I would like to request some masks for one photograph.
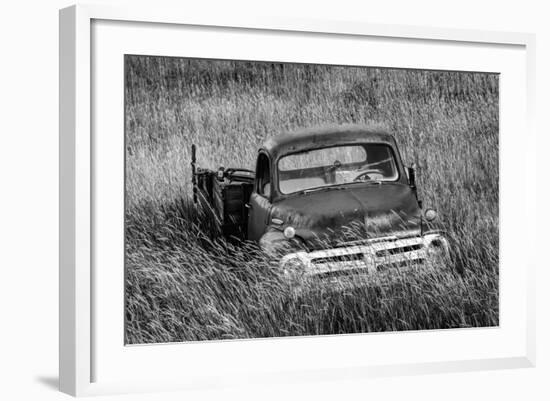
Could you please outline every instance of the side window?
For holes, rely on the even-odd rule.
[[[271,193],[270,170],[269,159],[265,154],[261,153],[258,158],[256,173],[257,175],[257,192],[264,197],[269,198]]]

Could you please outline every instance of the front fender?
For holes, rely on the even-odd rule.
[[[286,238],[281,230],[273,228],[267,231],[259,240],[259,245],[262,250],[270,256],[278,259],[287,254],[299,251],[305,249],[305,244],[302,238],[296,236],[291,239]]]

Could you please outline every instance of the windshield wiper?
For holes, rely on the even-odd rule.
[[[341,185],[332,185],[328,186],[324,186],[308,189],[301,191],[301,193],[306,194],[319,191],[328,190],[336,190],[343,189],[343,186]]]
[[[306,189],[296,193],[306,194],[314,192],[322,191],[327,190],[337,190],[346,189],[349,185],[366,184],[374,185],[372,184],[381,185],[384,183],[394,183],[396,182],[376,179],[370,179],[372,180],[359,181],[355,181],[327,186],[323,186],[314,188]]]
[[[372,179],[368,180],[362,181],[357,181],[364,184],[382,184],[383,181],[378,179]]]
[[[344,185],[348,185],[367,184],[380,184],[390,182],[388,181],[377,179],[372,179],[368,180],[354,181],[343,184]]]

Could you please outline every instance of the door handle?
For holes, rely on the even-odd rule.
[[[250,209],[252,209],[252,205],[248,203],[246,203],[244,204],[245,208]]]

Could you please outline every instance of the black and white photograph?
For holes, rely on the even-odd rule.
[[[125,343],[135,344],[349,334],[421,330],[462,329],[499,326],[499,75],[495,73],[380,68],[376,67],[124,55],[125,190]]]
[[[329,401],[373,398],[385,401],[550,400],[550,336],[548,247],[550,220],[547,151],[550,147],[547,116],[550,105],[550,26],[544,2],[461,1],[454,7],[437,1],[281,0],[277,2],[149,0],[34,0],[4,2],[1,29],[2,58],[1,221],[2,312],[0,400],[53,401],[90,397],[105,401],[199,400],[210,401]]]
[[[125,56],[125,176],[126,340],[129,344],[271,337],[498,326],[499,194],[498,180],[499,88],[497,74],[244,61]]]
[[[550,25],[542,2],[462,1],[453,8],[433,0],[373,2],[355,0],[207,1],[144,0],[40,1],[5,3],[2,33],[5,61],[0,64],[3,96],[2,177],[2,374],[1,399],[50,401],[92,396],[107,400],[318,401],[375,398],[404,401],[524,400],[549,400],[550,346],[548,243],[548,129],[550,50]]]

